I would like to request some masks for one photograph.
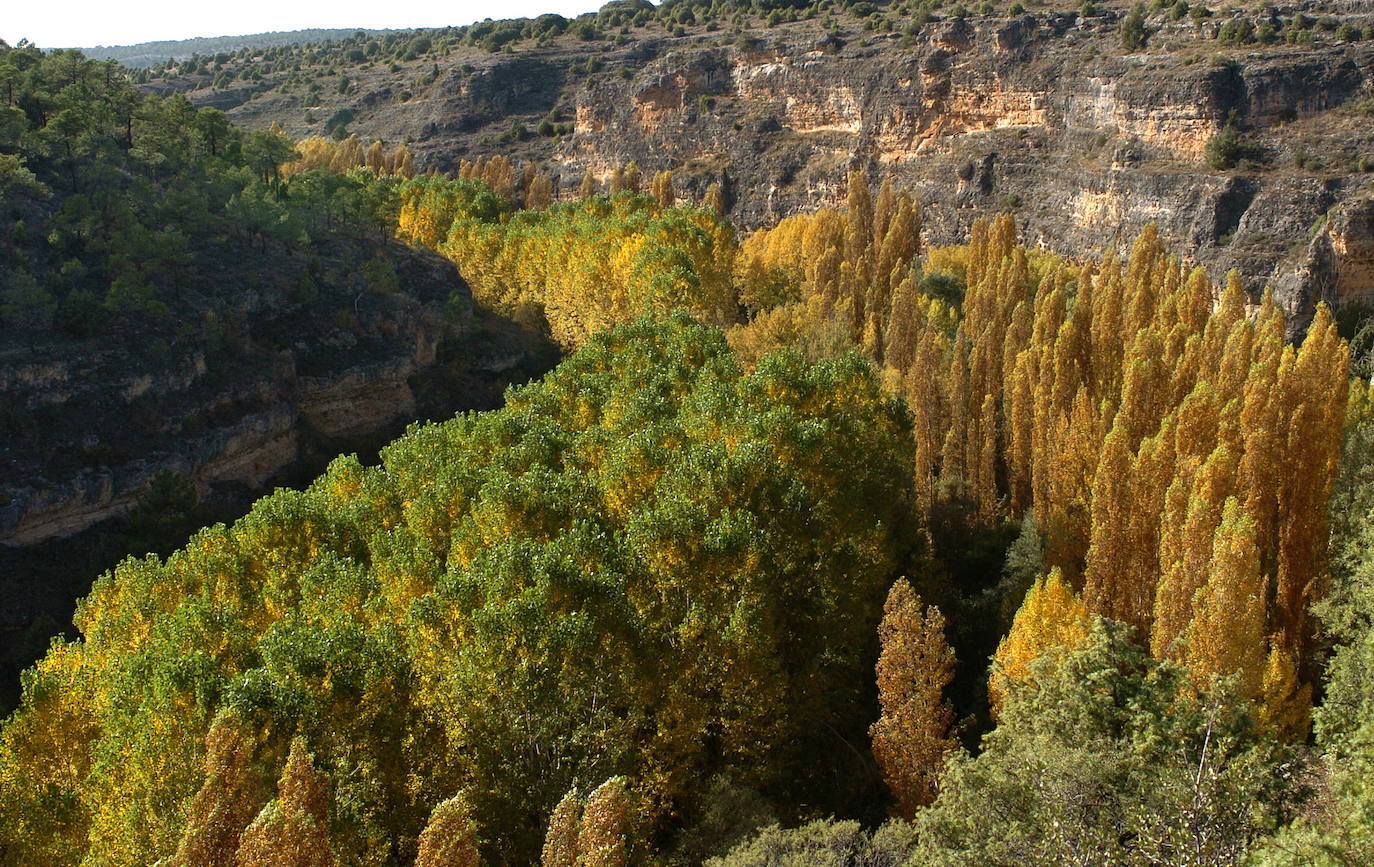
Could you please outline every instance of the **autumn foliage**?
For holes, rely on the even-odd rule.
[[[582,345],[594,333],[646,314],[661,316],[681,309],[710,324],[725,325],[734,316],[736,301],[731,277],[736,247],[733,230],[713,211],[688,205],[666,206],[672,181],[658,180],[657,198],[624,190],[608,199],[600,196],[511,213],[498,188],[469,179],[419,178],[400,187],[399,238],[437,250],[458,265],[478,302],[522,321],[543,320],[556,341],[569,350]]]
[[[909,434],[905,414],[858,357],[810,364],[793,352],[777,353],[746,375],[720,333],[680,317],[666,324],[643,322],[597,335],[541,382],[509,392],[504,409],[420,426],[385,449],[378,467],[341,458],[306,491],[279,490],[234,525],[208,528],[168,559],[129,560],[99,581],[78,612],[82,639],[58,647],[31,673],[23,706],[0,732],[0,843],[36,863],[152,863],[179,850],[187,814],[245,819],[239,860],[267,864],[284,845],[302,863],[381,863],[391,851],[413,861],[429,825],[428,853],[459,839],[457,811],[434,807],[462,791],[485,858],[526,864],[540,856],[546,818],[572,787],[619,776],[633,789],[636,834],[671,833],[678,805],[696,803],[714,780],[826,802],[856,770],[854,753],[835,749],[837,732],[861,745],[871,718],[865,696],[883,593],[910,553]],[[579,848],[613,864],[623,808],[614,787],[592,794],[580,820]],[[232,778],[269,781],[281,775],[280,796],[268,803],[270,785],[248,786],[251,805],[225,800],[219,790]],[[233,706],[256,748],[224,729],[205,742],[221,709]],[[201,849],[227,850],[232,828],[197,835]]]
[[[949,735],[954,715],[943,695],[953,677],[954,657],[944,638],[945,620],[936,607],[923,607],[907,580],[898,580],[889,593],[879,631],[881,650],[876,670],[882,714],[870,731],[874,756],[902,815],[908,817],[934,799],[946,754],[957,745]]]
[[[1302,733],[1313,637],[1307,611],[1321,582],[1327,534],[1325,508],[1340,451],[1349,353],[1328,310],[1321,307],[1300,345],[1286,343],[1283,313],[1268,295],[1252,306],[1234,277],[1223,288],[1168,255],[1152,226],[1141,235],[1127,258],[1080,264],[1021,247],[1010,215],[974,224],[967,246],[928,251],[923,273],[909,269],[918,246],[905,228],[920,225],[901,198],[882,192],[873,206],[862,178],[852,177],[847,212],[824,211],[787,220],[744,241],[739,262],[743,299],[763,311],[730,337],[745,358],[779,343],[804,345],[825,355],[837,329],[843,343],[860,345],[913,412],[917,501],[962,500],[987,525],[1033,510],[1045,536],[1045,558],[1081,596],[1089,611],[1128,623],[1158,656],[1184,661],[1200,682],[1216,676],[1239,676],[1248,695],[1259,695],[1264,668],[1293,675],[1265,694],[1287,693],[1290,735]],[[1215,646],[1217,629],[1243,634],[1228,648]],[[963,287],[958,305],[947,301],[949,285]]]

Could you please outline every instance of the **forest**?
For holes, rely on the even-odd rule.
[[[0,860],[7,864],[354,865],[1360,864],[1374,857],[1374,396],[1361,311],[1325,308],[1294,334],[1274,297],[1180,260],[1148,229],[1125,252],[1061,255],[1022,244],[1012,215],[974,222],[963,245],[924,246],[917,197],[855,170],[838,205],[743,235],[727,221],[718,187],[697,203],[677,194],[671,171],[644,178],[633,163],[561,190],[544,167],[485,156],[449,176],[417,171],[405,144],[239,131],[218,112],[137,91],[118,67],[69,52],[0,47],[1,326],[12,335],[58,334],[74,340],[161,339],[168,354],[202,346],[250,285],[234,260],[279,263],[290,304],[349,304],[357,284],[396,288],[391,244],[429,249],[457,264],[479,307],[548,336],[565,355],[552,373],[507,392],[503,408],[415,424],[370,464],[342,455],[306,489],[277,489],[239,520],[203,528],[170,556],[131,556],[96,580],[74,623],[23,676],[21,705],[0,725]]]

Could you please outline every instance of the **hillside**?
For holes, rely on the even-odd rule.
[[[106,64],[82,60],[73,53],[0,48],[0,70],[13,71],[13,104],[0,105],[0,373],[0,704],[14,698],[18,673],[64,624],[92,579],[127,554],[170,550],[207,518],[236,516],[277,483],[308,480],[341,451],[373,451],[417,419],[499,404],[505,386],[546,368],[552,357],[541,337],[473,307],[468,288],[450,262],[397,242],[377,220],[387,178],[303,177],[284,182],[275,163],[294,152],[281,136],[244,133],[213,110],[197,111],[182,100],[146,100]],[[166,477],[185,487],[174,514],[138,514],[155,480]]]
[[[144,68],[167,62],[183,62],[197,56],[212,57],[221,53],[236,52],[246,49],[259,49],[285,45],[312,44],[346,39],[361,34],[370,36],[388,32],[377,30],[345,29],[308,29],[293,31],[279,31],[238,36],[198,37],[180,40],[162,40],[122,46],[98,46],[77,49],[85,56],[94,60],[113,60],[132,68]]]
[[[299,48],[208,66],[191,75],[176,67],[153,70],[152,90],[184,92],[196,104],[217,106],[250,129],[279,124],[293,136],[355,134],[364,142],[409,143],[420,169],[456,170],[460,160],[497,152],[547,168],[569,196],[588,170],[604,182],[613,168],[634,160],[646,175],[672,167],[681,189],[698,196],[712,181],[726,184],[731,217],[745,229],[839,201],[848,169],[861,168],[920,192],[930,243],[956,242],[974,217],[1011,208],[1034,242],[1065,251],[1123,245],[1149,222],[1158,223],[1166,241],[1220,277],[1238,267],[1253,292],[1270,284],[1300,325],[1316,299],[1358,299],[1373,290],[1374,214],[1367,171],[1374,163],[1374,129],[1367,120],[1374,97],[1374,7],[1359,2],[1271,6],[1264,14],[1155,3],[1144,20],[1144,47],[1123,48],[1124,7],[1098,6],[1090,14],[1016,5],[1016,15],[985,3],[978,12],[908,3],[785,7],[763,15],[745,6],[676,3],[655,8],[624,2],[569,23],[556,16]]]
[[[1374,382],[1371,12],[1365,0],[1249,11],[1188,4],[1046,10],[985,5],[615,0],[597,13],[239,49],[141,69],[0,42],[0,828],[0,865],[647,867],[1185,865],[1266,867],[1374,862]]]

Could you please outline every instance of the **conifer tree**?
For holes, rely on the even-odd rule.
[[[415,867],[479,867],[481,860],[476,843],[476,830],[471,817],[471,811],[464,796],[460,794],[441,803],[435,807],[419,840]]]
[[[897,804],[899,814],[909,818],[935,798],[946,754],[957,745],[949,733],[954,714],[944,698],[944,690],[953,678],[954,656],[944,637],[945,621],[937,607],[924,607],[905,578],[897,581],[889,592],[879,630],[881,648],[877,671],[881,716],[870,729],[874,757]]]

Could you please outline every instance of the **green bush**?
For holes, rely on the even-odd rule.
[[[1134,52],[1144,48],[1150,34],[1145,22],[1145,14],[1144,7],[1138,2],[1122,21],[1119,31],[1121,45],[1124,50]]]
[[[1208,165],[1212,168],[1218,170],[1229,170],[1235,167],[1241,158],[1243,149],[1241,139],[1233,125],[1229,124],[1210,139],[1205,147],[1205,158]]]

